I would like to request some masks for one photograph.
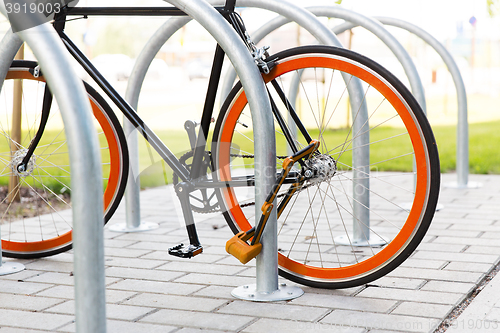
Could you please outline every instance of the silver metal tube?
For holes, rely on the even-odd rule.
[[[19,37],[10,30],[5,34],[0,43],[0,90],[2,89],[3,83],[5,79],[11,64],[16,54],[23,42]]]
[[[44,76],[60,107],[70,154],[70,163],[72,176],[73,229],[75,288],[75,304],[76,326],[77,332],[106,332],[106,326],[104,270],[102,174],[97,138],[91,120],[91,108],[82,83],[72,68],[66,50],[54,29],[47,23],[18,33],[19,37],[27,42],[44,70]],[[5,9],[2,1],[0,8],[5,17]]]
[[[414,34],[419,37],[431,46],[438,53],[445,63],[452,76],[456,88],[457,96],[458,111],[457,128],[457,153],[456,157],[457,173],[457,184],[459,188],[468,188],[469,160],[469,146],[468,123],[468,117],[467,96],[464,83],[458,67],[452,56],[444,46],[440,42],[427,32],[419,27],[413,24],[399,19],[386,17],[374,17],[384,24],[398,27],[406,30]]]
[[[363,91],[361,83],[359,79],[353,80],[349,77],[343,75],[346,83],[350,81],[348,88],[353,115],[353,119],[358,119],[353,125],[353,133],[364,133],[356,138],[353,143],[353,150],[357,152],[353,156],[353,168],[356,173],[361,173],[364,177],[357,177],[358,181],[354,182],[353,187],[353,210],[360,214],[358,218],[354,218],[353,224],[360,226],[354,230],[358,233],[352,237],[356,240],[366,240],[370,238],[369,229],[369,178],[367,175],[369,171],[365,169],[369,162],[369,146],[363,143],[369,142],[369,132],[362,129],[363,124],[367,124],[368,116],[366,105],[363,101]],[[284,7],[282,1],[272,0],[241,0],[236,3],[243,6],[256,7],[274,11],[288,19],[296,22],[311,33],[317,39],[324,44],[342,47],[342,45],[335,35],[312,14],[303,8],[289,4]],[[357,147],[367,147],[365,148],[355,148]]]
[[[426,111],[426,104],[424,88],[417,70],[410,56],[401,43],[376,20],[358,13],[336,6],[307,7],[307,9],[317,16],[323,16],[340,18],[350,22],[336,27],[332,30],[335,34],[339,34],[347,30],[347,26],[351,27],[360,26],[375,34],[380,40],[386,44],[400,62],[408,78],[412,92],[424,111]]]
[[[160,28],[148,42],[136,61],[128,82],[125,98],[134,109],[137,109],[140,91],[148,69],[152,61],[163,45],[171,36],[175,32],[192,19],[188,17],[180,17],[170,19]],[[150,224],[146,223],[141,227],[140,198],[140,187],[138,149],[138,141],[137,132],[130,122],[124,116],[124,130],[127,140],[129,150],[130,164],[129,176],[125,196],[126,218],[126,224],[125,231],[146,230],[154,227]]]
[[[72,68],[65,49],[55,31],[49,23],[23,32],[18,33],[28,44],[35,54],[44,71],[44,75],[59,105],[65,126],[65,130],[70,154],[70,163],[72,175],[71,183],[72,187],[74,265],[75,285],[75,302],[76,328],[77,332],[106,332],[106,326],[103,221],[102,176],[97,138],[90,117],[92,113],[87,96],[84,91],[83,85]]]
[[[260,74],[251,56],[239,37],[229,24],[214,8],[204,1],[187,0],[183,1],[177,0],[167,0],[171,3],[185,12],[199,23],[214,37],[224,50],[231,61],[242,82],[251,110],[252,119],[254,124],[259,124],[254,129],[256,191],[256,216],[260,216],[260,208],[264,202],[267,195],[272,189],[275,180],[276,170],[275,158],[276,154],[274,131],[274,126],[269,99]],[[262,237],[263,249],[257,260],[265,277],[259,281],[259,271],[257,275],[257,292],[271,292],[278,290],[277,263],[277,237],[276,230],[273,230],[272,224],[277,225],[276,209],[274,209],[267,226]]]

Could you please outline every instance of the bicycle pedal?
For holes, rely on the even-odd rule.
[[[202,253],[203,249],[201,245],[195,246],[197,245],[185,245],[181,243],[181,244],[168,249],[168,253],[171,255],[183,258],[190,258]]]
[[[258,243],[254,245],[249,245],[244,239],[248,235],[244,232],[240,232],[227,241],[226,246],[226,251],[233,256],[238,259],[241,263],[245,264],[257,256],[260,252],[262,248],[262,244]]]

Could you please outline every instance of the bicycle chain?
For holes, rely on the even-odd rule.
[[[255,157],[255,155],[244,155],[234,154],[230,154],[231,157],[251,158],[253,158]],[[241,209],[242,208],[252,206],[256,205],[255,204],[255,202],[248,202],[250,203],[240,204]],[[301,186],[303,187],[299,190],[303,190],[313,185],[314,184],[307,184],[309,185]],[[277,195],[276,198],[280,198],[286,195],[286,193],[284,193]],[[275,156],[280,159],[284,159],[288,157],[289,156]]]

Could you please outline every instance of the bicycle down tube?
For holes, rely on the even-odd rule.
[[[112,86],[95,67],[91,62],[64,32],[65,25],[67,16],[82,16],[86,18],[91,15],[132,16],[148,16],[152,15],[165,16],[178,16],[186,14],[176,8],[118,8],[110,8],[74,7],[62,12],[55,17],[54,27],[70,53],[100,87],[127,118],[141,133],[153,148],[172,169],[175,176],[179,177],[182,182],[176,185],[176,192],[180,199],[191,245],[186,248],[175,246],[171,254],[190,257],[201,252],[201,246],[197,236],[190,204],[189,193],[198,189],[254,186],[253,176],[234,179],[222,182],[212,179],[208,181],[201,178],[207,171],[204,167],[203,161],[205,154],[209,129],[211,122],[225,54],[222,48],[217,44],[215,53],[199,129],[193,153],[193,161],[189,170],[147,125],[138,114]],[[242,21],[234,12],[235,6],[235,0],[228,0],[225,7],[217,9],[229,22],[242,38],[250,52],[254,52],[258,50],[251,40]],[[285,95],[278,84],[272,84],[281,100],[291,114],[304,137],[310,142],[311,138],[290,104],[286,99]],[[272,100],[272,111],[282,131],[287,134],[287,140],[293,152],[299,151],[280,112]],[[287,178],[281,181],[285,184],[295,184],[299,176],[296,172],[292,171]],[[268,63],[261,60],[260,65],[263,72],[269,72],[272,61]]]

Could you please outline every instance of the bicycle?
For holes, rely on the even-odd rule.
[[[227,250],[245,264],[260,252],[260,237],[275,200],[278,214],[279,274],[303,285],[324,288],[345,288],[367,283],[387,274],[410,256],[425,235],[433,217],[439,193],[440,174],[437,147],[428,121],[412,95],[395,76],[370,59],[348,50],[326,46],[303,46],[268,55],[266,48],[258,48],[252,43],[241,18],[235,10],[235,0],[227,0],[225,6],[216,8],[233,26],[254,56],[268,90],[275,122],[277,165],[276,184],[264,203],[261,216],[255,216],[253,153],[253,125],[242,86],[237,82],[223,104],[212,130],[211,122],[225,52],[217,45],[209,86],[198,133],[187,125],[192,150],[178,159],[99,72],[63,31],[69,16],[84,17],[95,15],[186,15],[177,8],[163,7],[146,8],[66,7],[55,16],[54,27],[71,54],[172,169],[175,189],[181,203],[190,244],[173,246],[168,253],[187,258],[201,254],[203,249],[197,235],[192,212],[220,211],[235,235],[227,244]],[[56,105],[43,78],[43,71],[36,62],[14,61],[7,76],[4,93],[10,81],[24,80],[24,93],[36,93],[40,96],[22,99],[31,103],[23,109],[23,135],[12,133],[9,111],[0,117],[1,131],[6,140],[1,149],[3,171],[0,176],[4,184],[11,177],[11,190],[2,194],[2,245],[5,256],[20,258],[38,258],[63,252],[71,248],[71,220],[67,209],[71,207],[68,199],[70,171],[62,155],[67,154],[62,126]],[[119,122],[108,104],[97,91],[85,83],[100,140],[103,165],[105,221],[109,220],[121,200],[129,171],[127,145]],[[28,192],[46,207],[35,207],[37,217],[25,217],[22,208],[29,204]],[[352,101],[348,91],[358,78],[362,82],[363,100]],[[363,165],[352,165],[358,154],[366,154]],[[411,202],[410,208],[404,208],[400,203]],[[348,231],[354,229],[356,240]]]

